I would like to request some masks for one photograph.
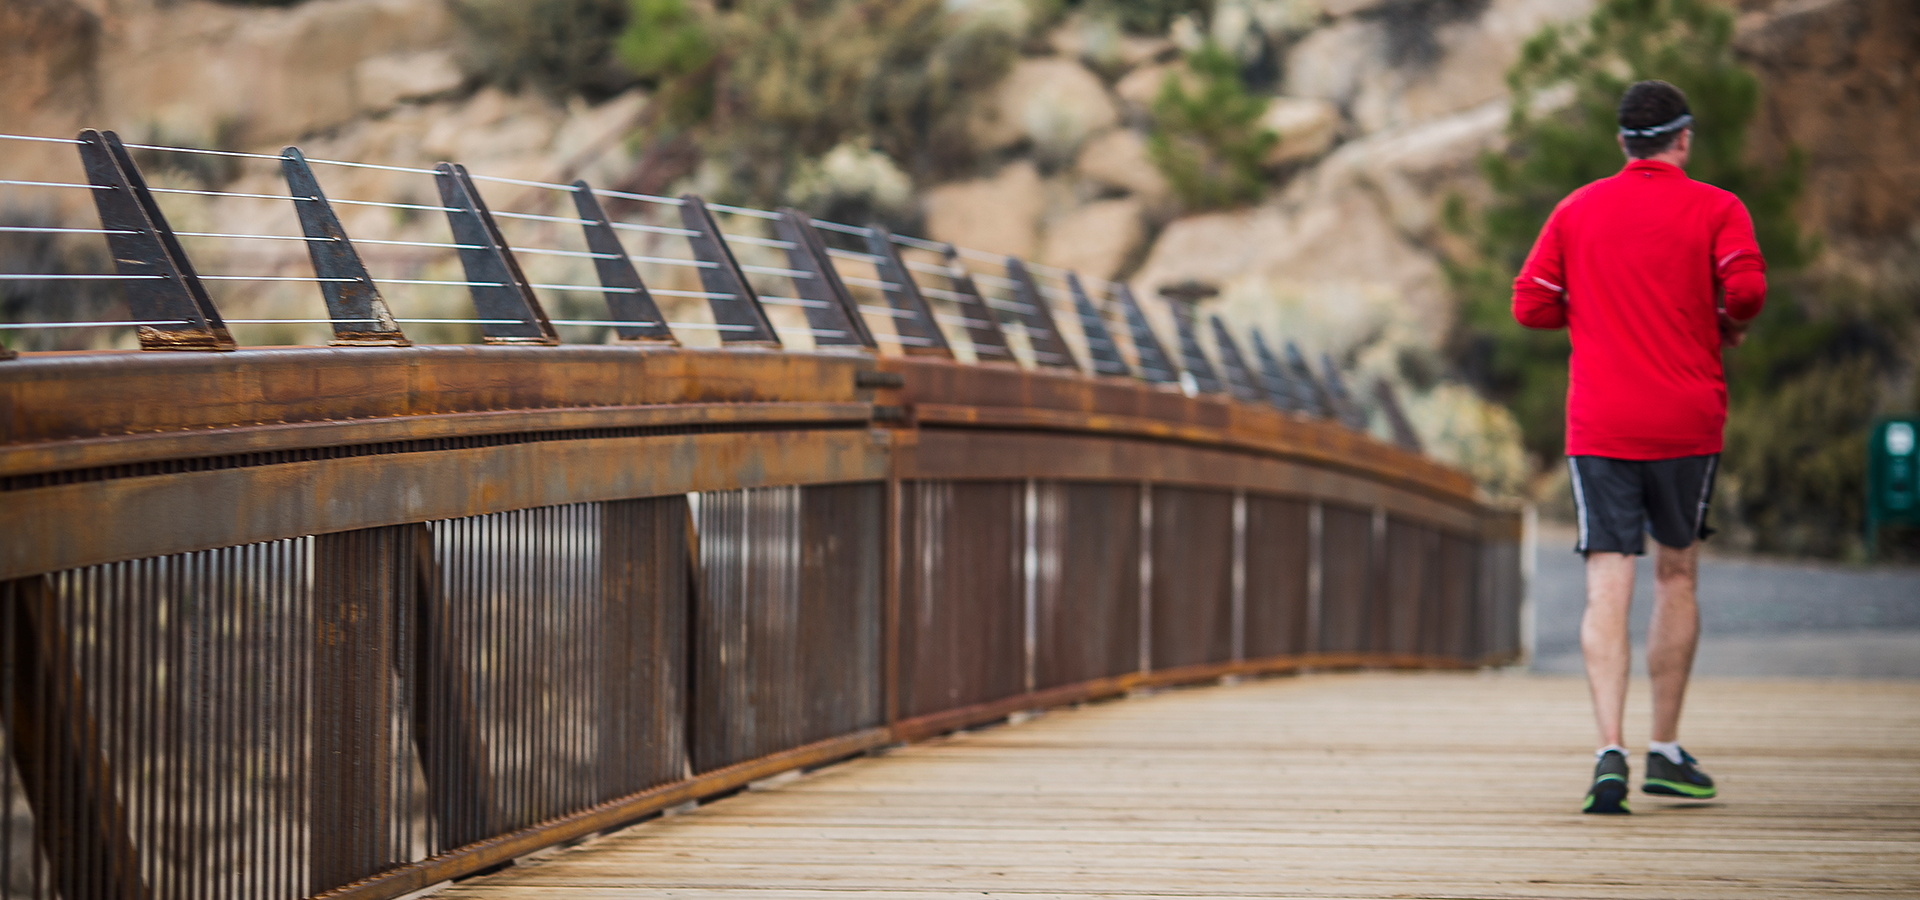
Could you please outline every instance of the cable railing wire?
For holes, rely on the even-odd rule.
[[[952,254],[953,263],[902,260],[910,271],[946,277],[970,277],[978,284],[1016,297],[974,296],[933,286],[919,289],[927,296],[956,303],[980,302],[997,311],[1029,315],[1037,310],[1016,298],[1022,287],[1015,280],[984,272],[967,272],[961,260],[1003,266],[1007,256],[912,236],[890,234],[892,244],[931,253]],[[554,292],[649,293],[657,296],[715,300],[741,300],[732,293],[529,281],[527,287]],[[1025,262],[1045,305],[1065,314],[1073,295],[1057,286],[1070,271],[1041,263]],[[125,142],[127,149],[280,162],[291,155]],[[167,276],[130,274],[0,273],[0,281],[160,280]],[[151,193],[226,198],[314,202],[316,197],[149,186]],[[354,198],[328,199],[333,205],[429,212],[466,213],[463,207]],[[437,169],[325,158],[305,158],[308,164],[432,176],[443,174]],[[511,283],[479,280],[369,277],[375,284],[483,288],[514,287]],[[483,246],[459,242],[392,239],[359,239],[354,244],[466,251],[485,250]],[[334,242],[339,238],[195,231],[174,234],[203,239]],[[495,218],[551,224],[595,226],[600,222],[575,216],[501,210],[490,212]],[[204,281],[346,283],[362,279],[267,275],[201,275]],[[140,232],[101,228],[0,225],[0,233],[126,235]],[[474,173],[471,180],[577,194],[579,185]],[[1080,278],[1101,316],[1110,316],[1118,283],[1099,278]],[[644,222],[607,222],[622,232],[698,238],[701,231]],[[682,198],[588,187],[593,196],[676,207],[686,205]],[[603,261],[613,254],[548,247],[515,246],[513,252],[535,256]],[[719,264],[708,260],[629,254],[626,259],[636,264],[711,269]],[[819,277],[814,272],[783,266],[740,264],[739,272],[800,280]],[[704,205],[716,213],[773,221],[783,217],[779,212],[710,201]],[[721,233],[728,243],[790,251],[800,249],[791,240]],[[0,185],[19,187],[98,190],[111,188],[87,183],[6,179]],[[820,219],[808,219],[813,228],[858,237],[871,237],[875,229]],[[829,246],[826,251],[831,259],[874,264],[887,262],[884,256]],[[898,292],[902,284],[857,276],[839,276],[842,284]],[[0,140],[72,145],[85,143],[76,139],[0,133]],[[759,299],[772,305],[818,308],[828,304],[769,294]],[[881,307],[858,306],[860,314],[900,319],[914,314]],[[610,320],[553,320],[553,324],[605,323],[607,327],[660,324]],[[969,316],[935,315],[942,324],[972,326],[985,324]],[[271,320],[284,323],[365,323],[370,319]],[[890,343],[914,344],[925,339],[874,335]],[[523,320],[458,320],[478,324],[515,323]],[[1030,336],[1047,336],[1046,330],[1022,326]],[[8,329],[57,326],[20,323]],[[720,330],[752,330],[751,326],[726,326]],[[690,327],[696,323],[664,323],[672,327]],[[229,320],[236,324],[251,324],[257,320]]]

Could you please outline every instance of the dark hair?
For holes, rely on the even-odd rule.
[[[1691,113],[1685,95],[1679,89],[1664,81],[1648,80],[1632,84],[1622,96],[1617,113],[1618,124],[1624,130],[1651,129],[1670,124]],[[1636,158],[1647,158],[1666,151],[1677,141],[1684,128],[1675,128],[1669,131],[1649,136],[1624,135],[1626,152]]]

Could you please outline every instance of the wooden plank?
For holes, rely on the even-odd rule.
[[[1735,898],[1830,895],[1909,897],[1920,891],[1920,706],[1920,683],[1702,681],[1691,694],[1684,739],[1722,786],[1723,798],[1702,804],[1634,796],[1635,817],[1585,817],[1576,812],[1591,766],[1586,690],[1580,680],[1487,673],[1358,673],[1255,680],[1227,686],[1159,691],[1042,714],[1020,725],[963,732],[821,770],[769,789],[751,791],[453,887],[438,896],[454,900],[581,900],[634,895],[907,898],[962,895],[1083,898],[1126,896],[1298,897]],[[1628,722],[1643,729],[1648,713],[1643,683],[1634,685]]]

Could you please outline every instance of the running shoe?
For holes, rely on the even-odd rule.
[[[1682,748],[1681,753],[1683,761],[1677,764],[1661,753],[1649,751],[1646,776],[1643,785],[1643,792],[1650,794],[1675,796],[1693,799],[1707,799],[1715,797],[1717,793],[1713,780],[1697,767],[1697,760]]]
[[[1593,784],[1586,796],[1581,812],[1591,814],[1629,814],[1630,810],[1627,802],[1629,766],[1625,753],[1617,750],[1609,750],[1602,754],[1596,764]]]

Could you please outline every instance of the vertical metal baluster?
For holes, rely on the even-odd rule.
[[[140,779],[135,838],[146,851],[142,875],[146,883],[160,890],[159,850],[161,827],[158,818],[157,790],[161,768],[157,756],[164,744],[158,737],[156,675],[161,665],[158,649],[160,635],[159,618],[162,602],[155,589],[152,560],[140,560],[126,564],[128,614],[137,618],[136,642],[139,675],[135,680],[139,696],[137,720],[140,734],[145,738],[138,749],[139,767],[135,773]]]
[[[542,702],[544,735],[538,754],[544,794],[540,819],[552,816],[562,806],[565,790],[559,754],[564,744],[565,704],[570,684],[560,663],[557,645],[564,633],[564,605],[570,601],[564,560],[568,549],[568,506],[556,506],[542,511],[547,524],[540,533],[545,546],[535,560],[544,595],[535,603],[544,619],[540,647],[542,657],[535,678],[546,686],[547,696]]]
[[[1038,577],[1039,557],[1038,534],[1039,502],[1037,481],[1028,478],[1022,483],[1020,559],[1023,595],[1024,665],[1023,689],[1031,694],[1036,688],[1038,644]]]
[[[1391,650],[1391,637],[1389,630],[1393,619],[1387,574],[1389,551],[1387,543],[1387,517],[1384,507],[1376,506],[1371,511],[1371,537],[1368,548],[1367,584],[1367,601],[1368,620],[1362,630],[1367,637],[1367,649],[1376,652]]]
[[[1247,585],[1248,526],[1248,499],[1245,490],[1235,490],[1233,502],[1233,551],[1231,580],[1232,602],[1232,660],[1237,663],[1246,659]]]
[[[289,639],[295,607],[289,595],[293,577],[288,560],[299,539],[276,543],[264,562],[264,573],[276,590],[265,599],[263,630],[270,636],[272,651],[262,661],[262,672],[271,688],[263,693],[263,719],[266,723],[266,771],[270,774],[264,799],[266,816],[273,829],[264,835],[262,852],[268,862],[263,868],[262,897],[278,900],[291,894],[284,880],[289,864],[286,842],[289,831],[286,801],[292,774],[287,759],[295,751],[290,742],[289,720],[296,710],[288,685],[288,670],[294,648]]]
[[[264,611],[274,589],[266,566],[281,542],[254,544],[247,547],[243,583],[250,585],[242,599],[239,625],[244,656],[240,662],[246,705],[240,717],[243,732],[240,749],[246,781],[242,781],[244,846],[248,866],[245,882],[245,895],[252,900],[265,900],[264,875],[270,863],[263,849],[272,822],[265,814],[265,785],[261,775],[267,770],[265,753],[270,745],[269,712],[264,701],[271,683],[265,670],[265,660],[272,655]]]
[[[288,769],[290,777],[286,786],[287,831],[284,836],[285,859],[283,869],[282,896],[298,896],[303,890],[313,851],[307,827],[312,818],[310,797],[312,733],[311,725],[314,708],[313,674],[315,665],[312,633],[316,610],[314,590],[317,539],[307,538],[301,541],[299,555],[292,561],[295,567],[295,582],[301,586],[300,602],[292,607],[296,614],[289,621],[288,641],[291,649],[288,672],[289,710],[298,710],[289,718]]]
[[[1307,633],[1304,649],[1309,652],[1321,651],[1324,645],[1323,624],[1323,597],[1325,552],[1324,529],[1324,508],[1320,500],[1316,499],[1310,503],[1308,524],[1309,528],[1308,613]]]
[[[209,691],[218,725],[214,730],[217,742],[210,776],[214,781],[217,798],[216,812],[209,821],[221,852],[210,862],[215,870],[209,882],[218,881],[221,895],[234,896],[237,870],[249,865],[251,861],[234,852],[233,844],[240,836],[230,832],[236,823],[236,802],[235,753],[237,749],[235,703],[240,690],[234,678],[238,635],[234,617],[238,592],[238,558],[243,548],[223,548],[212,554],[218,588],[214,591],[215,605],[209,645],[214,676]]]
[[[167,820],[169,858],[173,860],[192,857],[184,853],[189,844],[187,830],[191,825],[191,798],[184,784],[192,762],[184,718],[186,714],[182,692],[186,683],[186,600],[187,558],[173,555],[162,560],[167,607],[165,664],[168,677],[164,684],[168,753],[162,758],[168,790],[161,815]],[[169,899],[190,897],[186,866],[170,860],[165,869]]]
[[[1151,670],[1152,634],[1152,608],[1151,601],[1154,573],[1153,544],[1153,486],[1151,482],[1142,482],[1140,488],[1139,523],[1140,534],[1138,627],[1139,631],[1139,659],[1137,671],[1144,673]]]
[[[531,647],[527,638],[534,626],[531,580],[528,564],[532,552],[532,536],[525,511],[506,515],[512,550],[509,604],[508,608],[516,624],[508,636],[515,649],[512,678],[519,694],[517,708],[516,777],[519,790],[514,822],[517,827],[531,823],[530,813],[537,801],[535,780],[532,776],[535,730],[532,713],[535,704]]]

